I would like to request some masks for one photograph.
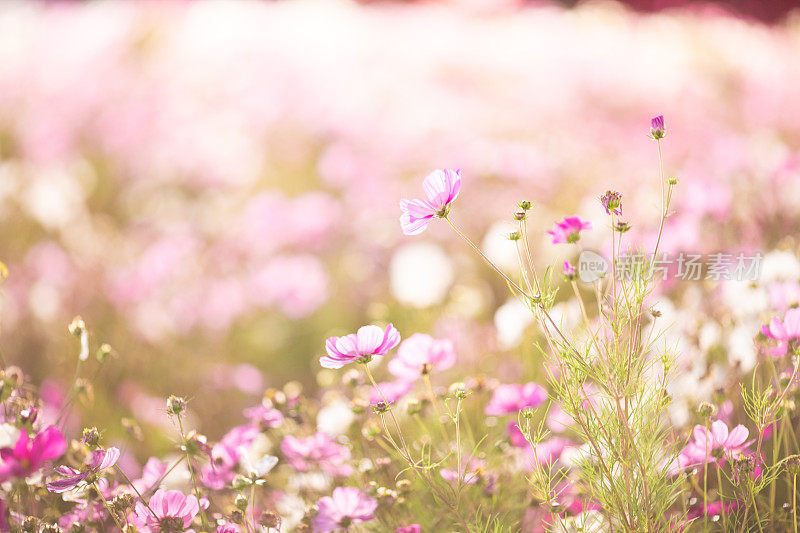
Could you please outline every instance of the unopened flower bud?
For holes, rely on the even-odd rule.
[[[244,521],[245,517],[244,513],[240,510],[236,509],[231,512],[230,517],[230,521],[237,524],[242,524]]]
[[[186,408],[186,399],[172,395],[167,399],[167,410],[168,414],[175,415],[177,416],[184,412]]]
[[[468,391],[465,383],[461,382],[457,382],[452,384],[449,388],[450,394],[459,399],[466,399],[469,395],[469,391]]]
[[[70,334],[76,337],[80,337],[84,332],[86,328],[85,322],[83,320],[80,316],[76,316],[68,326],[68,330]]]
[[[668,180],[668,184],[671,186],[676,186],[679,181],[678,179],[674,177],[670,177]]]
[[[520,233],[517,231],[513,231],[507,235],[508,240],[513,241],[518,241],[521,237]]]
[[[651,118],[651,138],[658,140],[664,138],[666,134],[663,114],[658,116]]]
[[[525,211],[529,211],[532,207],[532,203],[530,201],[524,200],[518,204],[519,208]]]
[[[127,493],[123,493],[113,497],[115,498],[111,501],[111,505],[116,511],[124,512],[128,510],[133,508],[135,504],[135,499],[132,494]]]
[[[522,221],[526,219],[526,211],[524,210],[517,210],[514,215],[514,219],[517,221]]]
[[[35,517],[29,516],[23,520],[21,524],[21,528],[24,533],[36,533],[38,524],[38,520]]]
[[[387,402],[383,401],[378,401],[373,407],[375,411],[376,414],[382,414],[388,412],[390,408],[391,404]]]
[[[237,474],[232,481],[232,488],[235,490],[242,490],[248,487],[252,484],[250,479],[240,474]]]
[[[240,494],[236,496],[234,504],[235,504],[236,508],[244,512],[247,508],[249,503],[247,497],[241,494]]]
[[[526,420],[530,420],[534,417],[534,413],[533,409],[529,408],[524,408],[520,413],[522,419]]]
[[[281,518],[279,514],[271,510],[267,510],[262,513],[259,517],[259,521],[260,525],[269,529],[279,529],[281,522]]]
[[[365,438],[369,440],[373,440],[378,437],[381,433],[380,427],[375,424],[369,424],[365,425],[362,429],[362,434]]]
[[[631,228],[630,224],[626,222],[622,221],[615,223],[614,228],[615,231],[619,233],[624,233],[628,232]]]
[[[83,428],[82,439],[82,443],[91,448],[96,448],[99,446],[100,434],[96,427]]]
[[[211,455],[211,448],[207,441],[207,437],[193,430],[186,435],[185,450],[190,456],[198,456],[198,455],[210,457]]]
[[[697,410],[700,415],[705,418],[708,418],[712,416],[716,413],[716,408],[714,405],[707,402],[701,402],[699,405]]]
[[[19,420],[23,425],[32,424],[35,422],[38,417],[38,410],[33,406],[23,409],[19,414]]]
[[[108,344],[103,343],[99,348],[96,354],[96,357],[99,362],[105,362],[113,353],[112,347]]]
[[[40,533],[60,533],[63,531],[58,525],[47,523],[45,523],[41,525],[40,529]]]
[[[421,366],[420,374],[424,376],[424,375],[428,375],[432,372],[433,368],[433,364],[425,362]]]
[[[4,370],[3,375],[3,381],[8,384],[11,389],[16,389],[22,386],[24,382],[24,374],[20,368],[16,366],[9,366]]]

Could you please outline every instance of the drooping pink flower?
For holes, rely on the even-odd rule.
[[[421,529],[420,524],[411,524],[407,526],[401,526],[395,529],[395,533],[420,533]]]
[[[317,501],[318,513],[312,523],[314,530],[320,532],[330,532],[348,528],[351,524],[365,522],[374,518],[374,513],[377,507],[377,501],[363,494],[357,487],[338,487],[333,490],[332,496],[324,497]]]
[[[486,461],[475,457],[463,458],[460,470],[456,470],[445,468],[440,469],[441,476],[446,480],[450,482],[457,482],[462,479],[465,484],[473,484],[477,482],[483,474],[486,466]]]
[[[376,355],[384,355],[391,349],[398,345],[400,341],[400,334],[390,323],[384,330],[378,326],[372,325],[363,326],[355,333],[340,337],[329,337],[326,342],[326,350],[328,355],[320,358],[320,365],[325,368],[338,369],[349,363],[355,362],[364,363],[368,362]]]
[[[607,214],[611,214],[622,215],[622,209],[621,204],[622,196],[619,192],[608,190],[600,199],[601,203]]]
[[[379,391],[373,387],[371,391],[369,400],[370,404],[375,405],[385,401],[391,404],[395,403],[408,393],[413,387],[413,382],[400,379],[394,381],[377,383]]]
[[[303,438],[286,435],[281,443],[281,450],[292,467],[301,472],[305,472],[315,467],[332,476],[349,476],[352,472],[352,468],[348,462],[351,456],[350,449],[336,442],[334,438],[323,432],[318,432],[314,435]]]
[[[589,230],[593,227],[590,222],[581,220],[579,216],[568,216],[561,221],[555,223],[553,230],[548,231],[547,234],[551,235],[553,244],[564,243],[576,243],[580,238],[580,232],[583,230]]]
[[[519,412],[521,410],[530,407],[537,407],[547,399],[547,393],[541,386],[534,382],[530,382],[523,385],[518,384],[500,385],[496,388],[490,401],[485,408],[485,414],[489,415],[498,416]]]
[[[91,452],[87,465],[80,471],[64,466],[58,466],[55,470],[65,478],[48,483],[47,487],[51,492],[60,493],[74,488],[87,478],[115,465],[120,455],[120,451],[115,447],[111,447],[106,450],[99,449]]]
[[[708,461],[712,463],[722,459],[734,459],[740,456],[750,443],[746,442],[749,432],[745,426],[739,425],[729,431],[728,427],[722,420],[716,420],[712,425],[710,430],[704,426],[696,425],[693,431],[693,440],[687,444],[678,459],[679,466],[684,468],[703,464]]]
[[[766,337],[777,340],[779,344],[769,350],[770,354],[776,357],[784,356],[790,350],[790,342],[800,339],[800,308],[793,308],[786,311],[783,321],[773,318],[768,325],[763,325],[761,331]]]
[[[447,216],[451,203],[457,198],[461,185],[461,170],[444,169],[434,171],[425,178],[423,185],[426,199],[401,199],[400,206],[403,213],[400,218],[401,227],[405,235],[414,235],[422,233],[434,217],[443,218]]]
[[[14,478],[24,478],[39,470],[44,464],[63,455],[67,448],[67,444],[60,430],[54,426],[49,426],[31,439],[25,430],[21,431],[14,447],[8,447],[0,449],[0,458],[2,462],[0,466],[0,481],[5,481]]]
[[[200,506],[197,498],[193,495],[188,496],[177,490],[167,490],[159,489],[151,497],[149,501],[149,508],[142,502],[137,502],[133,519],[134,523],[140,531],[148,531],[154,533],[167,533],[183,531],[190,527],[195,517],[200,512]]]
[[[397,355],[389,362],[388,367],[389,372],[402,379],[411,380],[417,379],[424,371],[429,373],[433,370],[443,370],[452,367],[456,359],[452,341],[435,339],[428,334],[415,333],[403,341],[398,348]]]

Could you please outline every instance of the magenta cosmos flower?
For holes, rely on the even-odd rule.
[[[726,458],[733,459],[738,457],[745,450],[749,443],[746,442],[749,432],[745,426],[739,425],[729,431],[728,427],[721,419],[712,423],[711,429],[698,425],[693,429],[693,439],[680,454],[684,457],[678,461],[683,466],[693,466],[710,462],[715,462],[719,459]]]
[[[541,386],[534,382],[530,382],[523,385],[518,384],[504,385],[500,385],[496,388],[490,401],[485,408],[485,414],[495,416],[500,416],[521,411],[522,409],[536,407],[545,401],[547,397],[547,393]]]
[[[390,323],[384,330],[378,326],[372,325],[363,326],[355,333],[340,337],[329,337],[326,342],[326,350],[328,355],[320,358],[320,365],[325,368],[338,369],[349,363],[355,362],[362,363],[367,363],[376,355],[384,355],[391,349],[398,345],[400,341],[400,334]]]
[[[394,533],[420,533],[421,529],[420,524],[411,524],[407,526],[403,526],[396,528]]]
[[[90,453],[86,467],[79,471],[66,466],[59,466],[55,470],[65,478],[47,484],[47,488],[52,492],[60,493],[74,488],[92,475],[92,479],[88,482],[93,482],[97,474],[103,470],[111,467],[115,465],[120,456],[120,452],[116,447],[112,447],[105,450],[96,450]]]
[[[580,232],[583,230],[589,230],[593,227],[590,222],[581,220],[579,216],[568,216],[561,221],[555,223],[554,229],[547,232],[552,238],[552,244],[565,243],[576,243],[580,238]]]
[[[769,324],[762,326],[761,332],[767,337],[778,341],[778,345],[770,349],[769,352],[772,356],[779,357],[785,355],[790,349],[790,342],[800,340],[800,308],[793,308],[786,311],[783,321],[773,318]]]
[[[29,476],[39,470],[45,463],[61,456],[66,450],[67,444],[60,430],[53,425],[39,433],[34,438],[30,438],[26,431],[21,431],[14,447],[7,447],[0,450],[0,458],[2,462],[0,466],[0,481],[5,481],[14,478],[23,478]]]
[[[413,386],[413,382],[403,379],[378,383],[378,389],[373,388],[370,393],[369,401],[371,405],[375,406],[385,401],[392,405],[397,402],[412,390]]]
[[[426,334],[417,333],[404,340],[398,349],[397,354],[388,365],[389,372],[401,379],[416,380],[423,372],[430,373],[433,369],[442,370],[452,367],[456,358],[452,341],[448,340],[438,340]]]
[[[286,435],[281,443],[281,450],[291,466],[301,473],[316,467],[331,476],[348,476],[352,473],[352,469],[348,462],[351,457],[350,449],[336,442],[334,438],[323,432],[319,432],[314,435],[303,438],[298,438],[291,435]]]
[[[312,523],[315,532],[330,532],[348,528],[352,524],[371,520],[377,507],[377,501],[366,496],[356,487],[336,487],[331,496],[324,497],[317,501],[318,513]]]
[[[423,188],[427,199],[402,199],[399,205],[403,213],[400,218],[401,227],[405,235],[414,235],[422,233],[433,218],[445,218],[449,212],[451,203],[457,198],[461,185],[461,170],[444,169],[434,171],[425,178]]]
[[[149,531],[155,533],[170,533],[183,531],[190,527],[195,517],[201,510],[197,499],[194,495],[187,496],[176,490],[168,490],[158,489],[149,500],[149,509],[141,502],[136,503],[134,522],[140,531]]]

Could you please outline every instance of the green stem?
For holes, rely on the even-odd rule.
[[[197,498],[200,511],[201,520],[204,530],[208,530],[208,520],[201,502],[201,494],[198,487],[194,470],[189,453],[184,430],[182,424],[181,418],[178,413],[176,417],[178,421],[179,428],[186,456],[187,465],[193,485],[195,496]]]

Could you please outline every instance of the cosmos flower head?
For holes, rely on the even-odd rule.
[[[312,523],[315,532],[328,532],[346,530],[353,524],[365,522],[373,519],[377,505],[377,501],[365,495],[360,489],[353,487],[336,487],[331,496],[322,497],[317,503],[318,513]]]
[[[47,484],[47,488],[52,492],[60,493],[75,488],[80,484],[86,480],[91,480],[100,472],[115,465],[120,456],[120,452],[116,447],[111,447],[106,450],[101,449],[91,452],[88,462],[85,468],[81,471],[76,470],[66,466],[59,466],[55,470],[65,478]]]
[[[0,481],[5,481],[14,478],[24,478],[36,472],[48,462],[63,455],[67,447],[66,441],[60,430],[54,426],[50,426],[31,438],[25,430],[21,431],[14,446],[0,449]]]
[[[493,416],[500,416],[519,412],[523,409],[536,407],[542,404],[547,398],[547,393],[541,386],[534,382],[530,382],[525,384],[514,384],[500,385],[496,388],[490,401],[485,408],[485,414]]]
[[[454,365],[456,357],[452,341],[445,339],[435,339],[429,335],[420,333],[415,333],[403,341],[398,348],[397,355],[389,362],[388,367],[389,372],[401,379],[415,380],[424,374],[428,374],[434,370],[444,370],[450,368]]]
[[[449,213],[451,203],[455,200],[459,193],[461,186],[461,170],[444,169],[434,171],[426,177],[423,183],[423,188],[426,199],[403,199],[400,203],[401,213],[400,222],[404,235],[416,235],[424,232],[430,221],[436,218],[446,218]]]
[[[400,343],[400,334],[390,323],[385,329],[372,325],[363,326],[355,333],[340,337],[329,337],[326,342],[326,350],[328,355],[320,358],[320,365],[325,368],[334,369],[341,368],[347,364],[355,362],[360,363],[367,363],[376,355],[382,356]]]
[[[580,232],[584,230],[589,230],[593,227],[590,222],[581,220],[579,216],[569,216],[560,221],[555,223],[553,230],[547,232],[552,238],[552,244],[567,243],[576,243],[580,238]]]

